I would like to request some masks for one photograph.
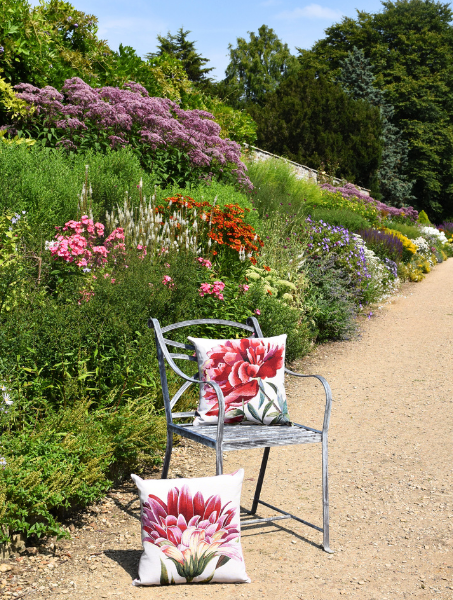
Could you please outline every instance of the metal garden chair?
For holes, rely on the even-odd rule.
[[[167,425],[167,444],[162,474],[162,478],[167,478],[173,444],[173,435],[176,434],[215,449],[216,453],[216,475],[223,473],[223,452],[231,450],[265,448],[251,510],[246,512],[255,516],[259,504],[276,511],[279,515],[267,518],[260,518],[243,521],[244,525],[292,518],[323,533],[323,549],[331,554],[329,543],[328,451],[328,431],[331,409],[331,391],[328,383],[323,377],[316,375],[304,375],[293,372],[285,368],[286,374],[298,377],[313,377],[319,380],[324,388],[326,400],[322,431],[294,423],[292,427],[255,425],[249,423],[229,425],[224,423],[225,405],[222,391],[218,384],[212,381],[205,382],[216,391],[219,407],[218,425],[206,425],[194,427],[190,424],[177,424],[173,420],[195,416],[195,412],[171,412],[174,406],[188,388],[193,384],[201,385],[198,376],[192,377],[185,374],[175,363],[175,359],[197,361],[196,356],[170,352],[168,346],[194,351],[194,346],[165,338],[164,334],[182,328],[202,324],[235,327],[246,331],[249,337],[263,337],[259,324],[255,317],[250,317],[245,324],[215,319],[201,319],[176,323],[161,328],[157,319],[148,320],[148,326],[154,329]],[[266,468],[271,447],[307,443],[322,443],[322,451],[323,527],[321,528],[260,499]],[[185,382],[170,400],[166,371],[165,361]]]

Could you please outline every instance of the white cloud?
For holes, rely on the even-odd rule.
[[[337,20],[342,17],[342,13],[339,11],[313,3],[302,8],[296,8],[291,11],[285,11],[276,15],[276,18],[287,20],[292,20],[301,18]]]

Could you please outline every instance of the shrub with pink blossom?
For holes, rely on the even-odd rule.
[[[100,223],[95,223],[87,215],[83,215],[80,221],[69,220],[63,227],[56,226],[57,233],[53,242],[47,242],[46,246],[56,260],[60,259],[67,263],[73,263],[87,272],[96,267],[103,267],[107,264],[109,253],[113,259],[113,262],[117,262],[119,256],[124,255],[125,250],[123,229],[119,228],[115,229],[101,245],[98,238],[104,236],[104,225]]]
[[[130,147],[137,153],[143,166],[154,173],[164,182],[180,183],[216,178],[226,181],[234,181],[250,190],[252,186],[246,174],[246,166],[240,161],[241,149],[238,143],[220,137],[220,126],[215,122],[212,114],[202,110],[183,110],[174,102],[165,98],[150,97],[148,92],[142,85],[130,82],[122,89],[115,87],[92,88],[78,77],[66,80],[60,94],[55,88],[48,86],[41,89],[25,82],[15,86],[18,97],[34,107],[27,117],[18,117],[16,128],[28,131],[33,138],[39,138],[44,145],[65,147],[69,150],[75,151],[91,148],[102,150]]]

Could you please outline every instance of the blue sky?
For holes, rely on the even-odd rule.
[[[217,78],[223,78],[228,61],[228,43],[235,45],[238,37],[248,38],[248,31],[256,32],[262,24],[272,27],[280,39],[288,44],[294,54],[296,47],[309,48],[317,40],[323,37],[325,29],[345,16],[356,17],[356,9],[377,13],[383,8],[379,0],[344,1],[334,0],[307,2],[295,0],[221,0],[214,1],[192,0],[127,0],[71,0],[76,9],[99,17],[99,38],[107,40],[111,48],[117,50],[120,43],[134,47],[141,56],[156,49],[157,34],[175,33],[180,26],[192,32],[188,39],[196,41],[196,47],[203,56],[210,59],[209,66],[216,67],[212,74]]]

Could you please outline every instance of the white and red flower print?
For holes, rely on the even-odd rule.
[[[195,346],[200,368],[200,375],[203,381],[215,381],[221,388],[225,401],[225,422],[230,423],[249,420],[263,424],[289,424],[284,388],[285,335],[274,338],[254,338],[218,341],[189,338]],[[216,422],[219,410],[216,392],[211,386],[203,385],[199,413],[202,422]]]
[[[159,546],[163,553],[175,564],[178,574],[189,582],[203,573],[213,558],[218,558],[214,571],[232,558],[241,561],[242,557],[239,544],[240,533],[238,523],[234,522],[236,515],[236,508],[228,508],[229,502],[222,507],[220,495],[212,495],[205,501],[202,493],[198,491],[193,497],[185,484],[181,489],[174,487],[167,492],[167,504],[154,494],[149,494],[148,501],[142,505],[142,526],[147,536],[142,540]]]

